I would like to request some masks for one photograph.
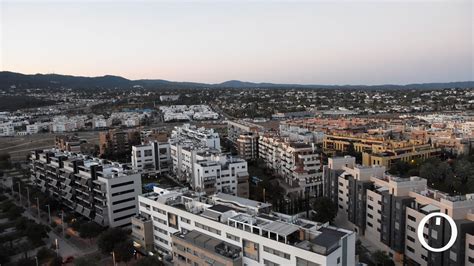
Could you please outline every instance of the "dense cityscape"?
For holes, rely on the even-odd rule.
[[[0,266],[459,266],[474,265],[474,6],[473,0],[439,1],[161,1],[0,1]]]

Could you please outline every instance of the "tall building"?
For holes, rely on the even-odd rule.
[[[186,265],[205,262],[215,265],[308,265],[312,266],[321,265],[355,265],[355,234],[351,231],[342,229],[292,216],[271,212],[271,204],[250,200],[222,193],[218,193],[207,197],[202,194],[185,190],[167,190],[155,186],[154,192],[139,196],[139,204],[140,214],[132,219],[132,235],[136,246],[144,248],[151,247],[151,252],[157,252],[163,255],[165,259],[176,265]],[[149,239],[153,239],[152,246]]]
[[[236,141],[236,147],[238,155],[242,158],[246,160],[254,160],[258,158],[258,141],[259,137],[257,133],[250,132],[248,133],[244,133],[240,135]]]
[[[322,170],[319,153],[315,148],[314,144],[308,144],[297,142],[290,142],[275,136],[260,136],[259,141],[259,158],[264,160],[268,168],[273,169],[275,173],[281,177],[280,184],[285,190],[287,194],[292,193],[301,196],[308,192],[310,196],[318,196],[323,194],[322,179]]]
[[[419,177],[400,178],[384,174],[382,166],[364,167],[355,165],[353,157],[329,159],[329,164],[324,168],[325,194],[338,204],[338,221],[348,221],[347,227],[356,229],[357,233],[364,236],[371,243],[378,243],[377,248],[386,251],[397,264],[412,265],[472,265],[474,261],[474,201],[474,195],[450,196],[441,192],[429,189],[427,185],[427,180]],[[453,246],[445,252],[429,252],[421,244],[417,235],[419,223],[427,214],[442,212],[453,218],[457,228],[458,234]],[[423,228],[423,235],[427,243],[433,247],[444,247],[451,238],[451,228],[446,219],[431,219]]]
[[[60,202],[66,207],[75,212],[104,226],[114,227],[131,225],[131,217],[137,215],[137,197],[142,191],[140,174],[129,170],[123,165],[79,154],[61,151],[56,149],[37,151],[32,152],[30,157],[31,181],[43,191]]]
[[[164,143],[153,141],[155,142],[149,142],[146,144],[136,145],[132,146],[132,153],[131,158],[132,168],[140,172],[164,173],[170,171],[172,165],[171,160],[170,146],[169,143]]]

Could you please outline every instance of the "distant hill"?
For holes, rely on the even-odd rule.
[[[5,89],[13,86],[24,89],[31,88],[58,88],[63,87],[81,89],[108,88],[130,88],[137,85],[146,88],[164,89],[183,88],[315,88],[349,88],[382,89],[431,89],[454,88],[474,88],[474,81],[455,82],[443,83],[426,83],[402,85],[393,85],[389,84],[381,85],[316,85],[288,84],[260,83],[247,82],[236,80],[232,80],[217,84],[212,84],[189,82],[178,82],[159,79],[151,79],[131,80],[118,76],[109,75],[98,77],[87,77],[66,75],[54,74],[39,74],[29,75],[12,72],[4,71],[0,73],[0,89]]]

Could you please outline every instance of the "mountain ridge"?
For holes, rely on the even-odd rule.
[[[234,80],[228,80],[218,84],[180,81],[172,81],[161,79],[145,79],[131,80],[120,76],[108,75],[92,77],[55,74],[25,74],[8,71],[0,71],[0,89],[6,89],[15,86],[18,88],[52,88],[67,87],[79,89],[96,88],[131,88],[134,86],[140,86],[146,88],[166,89],[177,88],[292,88],[325,89],[338,88],[397,89],[431,89],[454,88],[474,88],[474,81],[443,82],[425,83],[415,83],[402,85],[396,84],[366,85],[334,85],[312,84],[284,84],[261,82],[262,83]]]

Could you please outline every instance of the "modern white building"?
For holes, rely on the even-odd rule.
[[[198,160],[195,164],[193,173],[192,186],[194,190],[207,192],[205,194],[212,194],[221,192],[246,198],[249,198],[249,185],[248,181],[249,177],[247,163],[245,160],[227,155],[218,154],[216,155],[212,154],[210,157],[202,160]]]
[[[132,153],[131,160],[133,169],[140,172],[153,173],[163,173],[171,171],[172,163],[170,149],[170,143],[163,143],[154,141],[149,143],[140,145],[132,146]]]
[[[79,154],[61,151],[56,149],[33,151],[30,157],[31,181],[43,191],[60,202],[69,209],[104,226],[117,227],[131,226],[131,217],[137,215],[137,196],[142,193],[141,178],[140,174],[128,169],[123,165]]]
[[[163,189],[155,186],[154,192],[139,196],[139,216],[132,218],[132,236],[137,247],[148,247],[148,251],[161,253],[165,259],[176,265],[183,265],[196,262],[203,258],[212,265],[297,265],[320,266],[355,265],[355,232],[322,224],[293,216],[272,212],[270,204],[250,200],[222,193],[218,193],[207,197],[201,194],[183,189]]]
[[[203,127],[199,128],[195,126],[188,124],[183,124],[182,126],[178,126],[173,129],[171,134],[170,143],[177,142],[184,140],[189,140],[195,143],[199,143],[211,149],[220,150],[220,141],[219,134],[212,129],[207,129]]]
[[[14,127],[12,123],[4,123],[0,124],[0,136],[14,136],[15,134],[15,132]]]

